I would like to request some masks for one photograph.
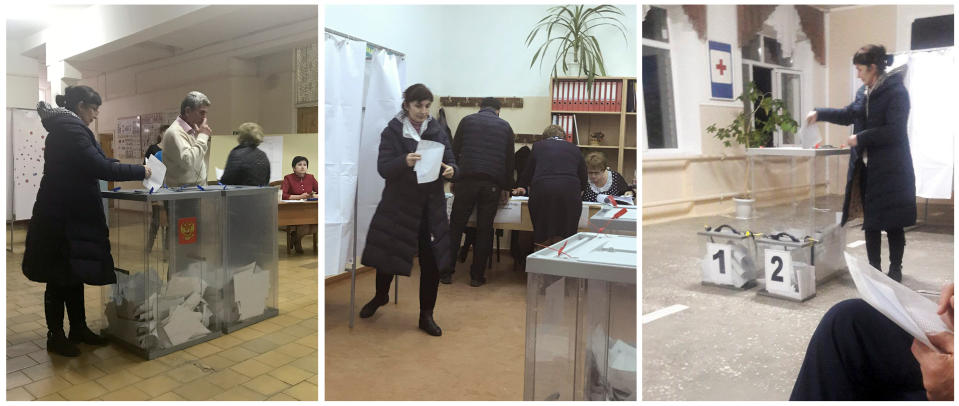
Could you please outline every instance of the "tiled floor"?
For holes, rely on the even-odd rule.
[[[286,256],[285,236],[279,235],[279,307],[280,315],[215,339],[150,361],[146,361],[112,344],[105,347],[81,346],[82,355],[73,359],[46,352],[46,327],[43,314],[43,293],[46,285],[26,280],[21,271],[24,235],[23,226],[17,224],[13,254],[7,250],[7,400],[318,400],[318,344],[317,291],[318,259],[308,248],[305,254]],[[94,324],[102,312],[99,287],[87,286],[85,290],[88,324]],[[302,246],[311,247],[310,238],[304,238]]]

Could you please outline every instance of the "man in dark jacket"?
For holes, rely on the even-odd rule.
[[[477,233],[470,275],[470,286],[479,287],[486,282],[484,271],[492,250],[493,221],[496,213],[498,201],[505,201],[513,184],[514,154],[515,135],[509,123],[499,117],[500,103],[495,98],[487,97],[481,101],[479,112],[464,117],[459,123],[452,145],[454,157],[459,166],[459,173],[453,180],[455,184],[455,194],[450,219],[452,258],[456,257],[463,231],[475,206],[477,215],[476,227]],[[440,278],[441,283],[449,284],[455,267],[455,260]]]

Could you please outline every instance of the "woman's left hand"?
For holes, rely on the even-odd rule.
[[[454,171],[453,167],[444,163],[441,163],[443,169],[442,174],[443,177],[447,179],[451,179],[454,175]]]
[[[858,146],[857,145],[858,143],[856,134],[851,134],[853,135],[850,135],[847,141],[847,144],[852,147]]]

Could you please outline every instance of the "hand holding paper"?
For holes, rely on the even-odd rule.
[[[146,161],[146,165],[150,170],[150,176],[142,181],[144,186],[147,190],[153,189],[155,191],[159,190],[162,185],[165,176],[166,168],[164,164],[158,159],[154,155],[150,155]]]
[[[416,153],[420,155],[421,159],[417,161],[414,166],[414,171],[416,172],[418,183],[428,183],[434,181],[438,178],[443,155],[445,148],[444,144],[438,142],[426,140],[419,141]]]

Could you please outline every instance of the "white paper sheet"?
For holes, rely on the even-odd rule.
[[[238,306],[239,314],[239,319],[242,320],[262,314],[265,310],[266,304],[266,300],[269,290],[269,271],[264,271],[254,272],[254,270],[248,270],[233,275],[235,297]]]
[[[158,159],[154,155],[150,155],[146,161],[146,166],[150,168],[151,172],[151,176],[143,181],[142,183],[147,190],[153,189],[154,191],[158,191],[163,184],[164,177],[166,172],[166,166]]]
[[[814,148],[816,144],[822,140],[817,125],[806,125],[800,129],[798,134],[801,144],[803,148]]]
[[[190,340],[191,338],[211,333],[202,323],[202,313],[193,311],[185,305],[181,305],[175,309],[169,318],[167,323],[161,328],[169,340],[172,346],[178,345]]]
[[[444,144],[438,142],[427,140],[421,140],[418,144],[416,152],[421,155],[421,159],[415,163],[414,170],[417,175],[417,179],[419,184],[435,181],[439,175],[443,156],[445,149]]]
[[[215,169],[216,179],[219,180],[221,179],[224,172],[224,169],[221,169],[217,167],[215,167]]]
[[[262,143],[257,148],[264,152],[267,156],[270,163],[270,181],[282,180],[284,175],[283,172],[283,167],[281,164],[283,153],[283,136],[265,136]]]
[[[935,348],[928,339],[926,335],[946,331],[951,331],[936,313],[938,307],[936,303],[911,290],[903,285],[893,280],[867,263],[845,252],[845,258],[851,275],[862,298],[873,307],[918,340],[931,348]]]

